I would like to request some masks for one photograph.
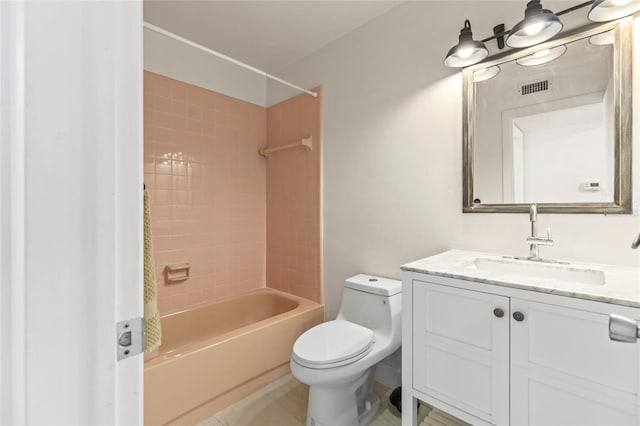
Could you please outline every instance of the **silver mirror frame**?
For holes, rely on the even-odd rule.
[[[529,213],[530,204],[511,203],[495,204],[473,204],[473,152],[475,104],[473,73],[477,70],[511,61],[538,51],[565,44],[613,29],[615,40],[613,59],[615,109],[614,148],[614,198],[612,202],[594,203],[537,203],[538,211],[544,213],[632,214],[632,65],[633,23],[632,16],[604,24],[590,24],[564,34],[547,42],[524,49],[511,50],[479,64],[465,68],[462,72],[463,84],[463,213]]]

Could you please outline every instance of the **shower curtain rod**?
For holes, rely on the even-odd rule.
[[[287,86],[315,97],[317,97],[317,93],[288,82],[284,80],[252,66],[216,51],[208,48],[164,29],[149,23],[145,21],[143,24],[145,28],[193,47],[222,59],[237,65],[254,72],[258,74]]]

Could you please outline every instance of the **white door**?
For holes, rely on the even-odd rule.
[[[142,424],[142,355],[117,362],[115,323],[142,315],[141,224],[142,150],[142,2],[53,2],[0,2],[0,243],[0,424]]]
[[[564,307],[511,298],[511,425],[577,425],[640,425],[638,413],[640,402],[638,395],[640,360],[638,343],[623,343],[610,340],[608,327],[609,317],[606,306],[599,312]]]
[[[423,282],[414,281],[413,298],[414,337],[413,342],[413,382],[416,389],[439,401],[492,424],[505,425],[509,420],[509,298],[490,294]]]

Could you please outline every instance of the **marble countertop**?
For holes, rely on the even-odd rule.
[[[590,300],[640,308],[640,268],[575,262],[567,264],[544,264],[523,260],[516,260],[511,257],[495,254],[458,250],[451,250],[400,266],[403,270],[496,285]],[[476,260],[480,259],[488,259],[488,263],[511,264],[526,267],[530,266],[535,267],[542,266],[549,269],[578,270],[586,270],[585,277],[596,282],[604,273],[604,283],[584,283],[573,280],[562,280],[554,278],[534,277],[511,271],[486,270],[477,266]]]

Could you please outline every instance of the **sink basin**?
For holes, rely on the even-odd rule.
[[[478,257],[473,260],[470,266],[475,267],[476,270],[537,279],[549,279],[582,284],[597,285],[604,285],[606,281],[604,272],[596,269],[591,269],[580,266],[568,264],[563,264],[545,263],[525,260],[507,259],[485,258]]]

